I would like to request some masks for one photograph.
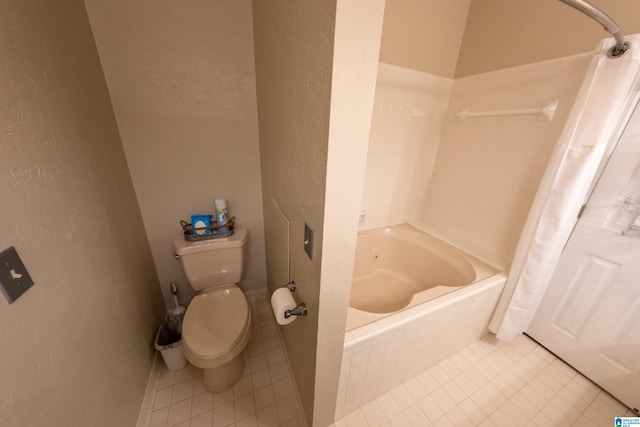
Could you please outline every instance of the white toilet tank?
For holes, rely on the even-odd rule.
[[[200,291],[221,285],[238,283],[242,277],[243,263],[248,237],[246,228],[236,227],[232,236],[226,238],[205,240],[192,242],[185,240],[182,234],[178,235],[174,240],[174,250],[181,263],[189,283],[194,290]]]

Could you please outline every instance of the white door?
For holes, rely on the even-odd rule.
[[[640,107],[636,109],[590,197],[589,201],[567,244],[541,303],[527,332],[532,337],[625,404],[637,411],[640,407],[640,150]]]

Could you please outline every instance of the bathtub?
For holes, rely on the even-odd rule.
[[[358,237],[347,325],[347,331],[354,329],[392,314],[434,299],[497,274],[496,269],[442,241],[407,224],[398,225],[360,232]]]
[[[358,237],[350,302],[348,313],[336,412],[336,420],[355,410],[455,353],[488,333],[488,324],[506,281],[504,273],[447,243],[406,224],[371,230],[361,231]]]

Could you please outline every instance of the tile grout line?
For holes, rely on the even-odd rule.
[[[222,395],[198,389],[198,380],[203,377],[196,372],[197,368],[187,365],[188,371],[179,371],[173,372],[161,369],[164,379],[156,384],[151,405],[151,416],[158,415],[155,420],[149,419],[147,426],[156,425],[164,427],[176,425],[187,425],[197,417],[199,423],[211,415],[212,419],[206,426],[215,424],[216,410],[226,406],[226,418],[227,422],[246,423],[250,425],[265,421],[272,425],[297,426],[305,420],[299,412],[300,401],[294,390],[295,385],[277,327],[269,318],[269,322],[253,323],[253,337],[250,342],[260,342],[253,346],[259,350],[249,356],[249,350],[245,352],[245,370],[241,379],[244,383],[238,389],[238,384],[229,390],[224,402],[215,403],[215,396]],[[271,315],[265,299],[261,301],[252,301],[250,305],[256,319]],[[205,407],[194,412],[197,397],[209,393],[211,410]],[[157,402],[157,394],[164,389],[166,404],[153,408]],[[174,401],[176,390],[185,395]],[[179,406],[184,413],[173,412]],[[244,413],[239,404],[247,406]],[[284,393],[276,391],[276,385],[280,388]],[[265,378],[257,379],[260,373]],[[191,382],[191,387],[185,384]],[[190,394],[185,390],[190,388]],[[286,408],[296,408],[292,411]],[[179,388],[182,383],[183,390]]]
[[[537,408],[537,405],[536,408],[537,410],[533,416],[529,417],[529,424],[538,414],[543,413],[541,414],[545,415],[542,411],[544,407],[550,403],[553,399],[553,397],[547,399],[544,406],[541,408]],[[536,343],[537,344],[533,347],[522,356],[523,359],[527,354],[533,353],[531,354],[535,354],[534,351],[539,348],[542,348],[543,350],[548,352],[547,350],[541,347]],[[545,366],[536,374],[536,378],[538,376],[548,368],[553,362],[553,360],[549,361],[545,361]],[[525,385],[518,389],[517,390],[512,396],[507,398],[505,395],[507,401],[511,401],[512,398],[519,392],[523,390],[526,385],[525,383]],[[491,415],[499,410],[504,404],[504,403],[501,405],[492,412],[493,413],[486,418],[490,419]],[[525,395],[524,398],[528,400],[531,404],[535,406]],[[560,391],[559,391],[553,396],[555,397]],[[513,366],[515,363],[511,365]],[[527,415],[523,413],[525,416]],[[551,354],[550,351],[549,354]]]
[[[378,398],[336,421],[335,427],[351,426],[350,421],[357,422],[364,421],[366,426],[389,425],[394,421],[405,422],[410,418],[409,410],[415,406],[411,414],[431,420],[421,404],[428,395],[442,414],[432,423],[444,422],[443,417],[449,422],[466,420],[475,425],[496,425],[494,420],[499,416],[503,421],[510,420],[511,424],[534,426],[542,422],[546,423],[553,417],[544,410],[551,405],[561,419],[553,422],[563,421],[576,426],[589,410],[594,411],[604,419],[612,415],[601,412],[609,406],[613,412],[617,408],[601,397],[605,395],[623,407],[621,416],[634,413],[572,367],[526,336],[529,343],[521,342],[512,345],[518,348],[506,347],[512,343],[501,344],[490,350],[491,343],[477,342],[457,352],[465,360],[464,354],[470,350],[481,360],[492,356],[505,366],[489,379],[483,375],[485,385],[479,386],[474,383],[475,392],[471,394],[454,381],[467,373],[470,368],[475,367],[473,361],[467,360],[470,365],[466,371],[457,366],[458,375],[452,376],[453,370],[447,368],[448,363],[442,363],[441,367],[450,379],[444,383],[430,376],[438,386],[430,392],[417,376],[405,381],[384,395],[388,395],[401,410],[399,413],[385,411],[381,406]],[[486,413],[472,397],[487,386],[491,386],[502,398],[495,408]],[[550,393],[545,393],[538,390],[535,385],[531,385],[532,380],[545,377],[556,380],[548,389]],[[447,411],[431,395],[441,387],[440,393],[444,392],[454,405]],[[474,419],[463,410],[463,403],[468,400],[479,410],[482,418]],[[426,395],[415,398],[410,389],[409,381],[416,381]],[[452,387],[444,387],[452,381],[460,389],[457,397],[450,394]],[[513,389],[506,393],[495,380],[500,378]],[[398,400],[406,392],[412,401],[404,404]],[[525,411],[517,402],[526,402],[533,411]],[[370,417],[376,414],[382,417],[383,421],[371,422]],[[594,387],[592,396],[588,388],[581,385],[582,380]],[[543,399],[537,403],[532,398],[531,391]],[[446,359],[455,365],[455,354]],[[526,359],[526,364],[522,370],[512,369],[524,364]],[[564,402],[564,407],[556,406],[559,402]],[[477,354],[471,347],[481,350]],[[502,351],[501,356],[496,353]]]

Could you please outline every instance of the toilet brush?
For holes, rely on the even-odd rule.
[[[176,284],[173,280],[171,283],[170,281],[170,291],[174,301],[175,305],[175,306],[171,311],[171,313],[175,316],[183,315],[186,310],[183,306],[179,305],[177,297],[178,290]]]

